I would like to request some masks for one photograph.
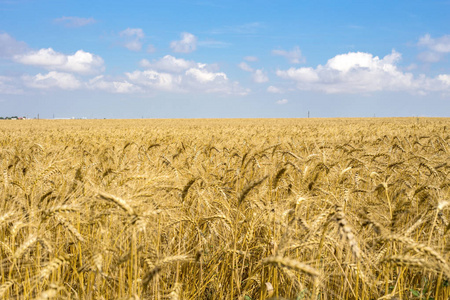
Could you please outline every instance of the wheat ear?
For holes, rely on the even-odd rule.
[[[127,202],[127,201],[119,197],[106,193],[102,192],[98,192],[98,195],[101,199],[115,203],[118,206],[126,212],[129,216],[133,216],[137,214],[135,212],[134,210]]]
[[[343,211],[341,206],[336,206],[335,209],[335,214],[336,222],[338,223],[339,227],[339,231],[341,238],[347,240],[348,243],[354,256],[358,259],[360,258],[360,250],[357,243],[351,228],[348,224],[345,218],[345,215]]]
[[[277,256],[273,256],[271,257],[267,257],[262,260],[262,264],[268,264],[280,266],[295,270],[310,275],[308,276],[316,277],[320,275],[319,271],[316,269],[308,265],[289,258]]]

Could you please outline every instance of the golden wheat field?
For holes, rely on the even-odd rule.
[[[384,119],[145,120],[40,120],[0,122],[0,262],[0,299],[397,299],[449,299],[450,255],[449,217],[450,201],[450,119],[412,118]]]

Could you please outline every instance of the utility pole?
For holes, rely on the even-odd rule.
[[[308,118],[310,118],[310,111],[308,111]]]

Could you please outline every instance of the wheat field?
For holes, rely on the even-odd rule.
[[[389,119],[278,119],[228,120],[37,120],[0,122],[0,261],[0,299],[396,299],[450,299],[449,231],[450,185],[450,120],[430,118],[393,118]]]

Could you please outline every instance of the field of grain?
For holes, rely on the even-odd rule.
[[[403,119],[203,120],[40,120],[0,122],[0,261],[0,299],[349,299],[448,299],[450,294],[449,232],[450,186],[450,119],[407,118]]]

